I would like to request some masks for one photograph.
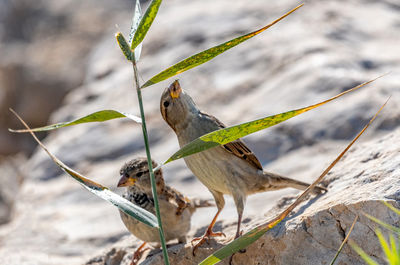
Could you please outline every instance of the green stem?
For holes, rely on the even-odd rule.
[[[145,145],[146,152],[148,164],[150,175],[152,191],[154,202],[156,215],[158,223],[159,229],[158,228],[164,259],[164,264],[169,265],[169,261],[164,233],[162,225],[161,217],[158,199],[155,179],[150,151],[147,131],[145,118],[142,99],[141,89],[140,89],[138,73],[135,61],[133,58],[132,62],[135,80],[136,89],[139,103],[140,111],[142,122],[142,128]]]

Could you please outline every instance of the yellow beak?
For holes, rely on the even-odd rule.
[[[169,86],[169,90],[171,98],[175,99],[180,97],[180,95],[182,91],[181,87],[178,80],[176,80]]]
[[[137,179],[130,178],[125,175],[122,175],[118,183],[117,187],[132,186],[133,186],[136,180]]]

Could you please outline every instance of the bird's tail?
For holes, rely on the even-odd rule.
[[[310,184],[300,181],[282,176],[272,173],[264,171],[263,178],[265,180],[262,186],[267,190],[277,190],[290,187],[291,188],[293,188],[303,190],[307,189],[310,185]],[[316,186],[313,191],[315,193],[320,193],[325,192],[328,190],[324,187],[320,186]]]

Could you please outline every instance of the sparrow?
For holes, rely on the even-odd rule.
[[[186,236],[190,229],[191,216],[197,208],[213,206],[213,204],[205,200],[190,200],[179,192],[171,187],[165,184],[162,170],[160,169],[154,172],[162,222],[166,241],[177,239],[179,243],[186,243]],[[155,214],[154,203],[152,192],[147,158],[141,157],[134,159],[123,165],[120,171],[120,178],[117,187],[126,187],[126,191],[122,196],[134,204],[154,214]],[[160,241],[158,229],[150,227],[133,218],[121,211],[120,215],[123,222],[127,229],[136,237],[144,242],[135,252],[132,258],[131,265],[133,265],[140,260],[141,256],[146,249],[144,249],[147,243],[156,243],[158,246]],[[157,163],[153,159],[152,163],[154,169],[157,167]]]
[[[264,170],[260,162],[255,155],[240,138],[227,144],[219,146],[188,156],[184,157],[185,163],[195,176],[206,186],[213,196],[218,210],[202,237],[193,239],[193,241],[200,241],[193,247],[193,255],[197,248],[211,237],[225,235],[222,233],[216,233],[212,231],[214,225],[219,215],[225,204],[224,195],[232,195],[238,214],[238,220],[235,238],[240,237],[240,228],[245,204],[247,196],[256,193],[282,189],[287,187],[305,190],[310,184],[272,173]],[[162,94],[160,102],[160,110],[163,118],[176,134],[180,147],[184,146],[199,137],[203,135],[225,127],[223,123],[213,116],[205,113],[198,108],[192,98],[181,87],[177,79],[170,86],[166,88]],[[314,192],[327,191],[322,187],[315,187]]]

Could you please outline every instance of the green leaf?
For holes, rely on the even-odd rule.
[[[153,0],[148,7],[143,17],[140,21],[139,25],[134,35],[131,46],[131,50],[133,50],[142,42],[153,22],[157,14],[159,8],[161,4],[162,0]]]
[[[385,239],[380,229],[376,229],[376,231],[375,232],[378,238],[382,248],[390,264],[394,264],[391,262],[393,261],[391,249],[389,246],[388,242]]]
[[[27,129],[27,130],[41,147],[60,168],[67,173],[77,181],[85,188],[99,197],[111,203],[127,214],[143,223],[152,227],[158,228],[157,220],[155,216],[151,213],[133,204],[127,200],[111,191],[106,187],[91,180],[85,177],[79,173],[73,170],[66,165],[51,153],[29,128],[27,124],[23,121],[21,117],[11,109],[11,112],[13,112],[21,122]]]
[[[352,247],[362,258],[368,265],[379,265],[379,264],[366,254],[358,245],[351,241],[350,244]]]
[[[204,135],[196,139],[184,146],[169,158],[164,164],[208,149],[216,146],[223,145],[250,134],[262,130],[280,123],[291,118],[325,104],[344,95],[370,83],[377,79],[376,78],[345,91],[329,99],[319,103],[303,108],[286,112],[244,123],[226,128],[220,129]]]
[[[130,216],[151,227],[158,228],[157,220],[155,216],[151,213],[146,210],[139,207],[133,204],[129,201],[115,193],[111,191],[106,187],[91,180],[86,178],[78,172],[74,171],[63,163],[53,155],[52,157],[49,151],[49,155],[58,166],[81,184],[84,188],[93,193],[99,197],[111,203]]]
[[[275,24],[295,11],[300,8],[304,4],[301,4],[284,15],[264,27],[252,32],[228,41],[222,44],[218,45],[196,54],[179,62],[154,76],[141,87],[144,88],[162,81],[173,76],[181,73],[204,63],[210,60],[228,50],[249,39],[257,35]]]
[[[393,234],[389,234],[389,238],[391,246],[392,258],[393,264],[399,265],[400,263],[400,250],[397,246],[396,240]]]
[[[365,216],[374,222],[389,230],[390,230],[398,234],[400,234],[400,228],[390,225],[382,221],[375,217],[368,214],[364,214]]]
[[[132,22],[129,37],[129,43],[132,44],[132,41],[134,37],[134,35],[138,27],[142,16],[142,12],[140,2],[139,0],[136,0],[135,8],[133,17],[132,18]],[[134,59],[135,57],[135,62],[138,62],[141,54],[142,47],[142,43],[141,43],[135,48]]]
[[[383,202],[387,207],[393,211],[398,215],[400,216],[400,210],[396,208],[388,202],[384,201]]]
[[[142,17],[142,12],[140,2],[140,0],[136,0],[134,14],[132,18],[132,22],[129,37],[129,42],[131,45],[134,37],[134,35],[139,25],[140,21]],[[139,46],[135,49],[135,54],[136,60],[138,60],[140,56],[141,49],[141,45],[137,45]]]
[[[71,121],[58,123],[42,127],[36,128],[29,130],[25,129],[19,130],[9,129],[9,131],[19,133],[33,131],[33,132],[53,130],[56,129],[69,126],[85,123],[96,122],[102,122],[114,119],[121,118],[128,118],[138,123],[141,123],[141,119],[131,114],[113,110],[101,110],[103,111],[98,111],[78,119]]]
[[[130,47],[125,38],[121,32],[117,32],[115,36],[118,44],[121,50],[128,61],[133,61],[134,59],[134,55],[131,50]]]

